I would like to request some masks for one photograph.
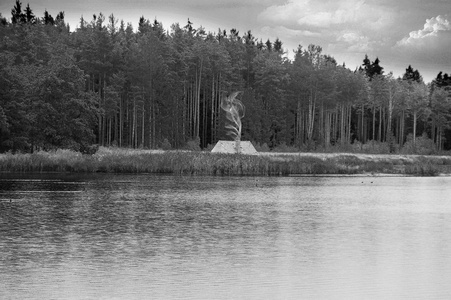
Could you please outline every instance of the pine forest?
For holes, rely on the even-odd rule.
[[[37,150],[68,149],[84,152],[93,145],[151,149],[187,149],[190,145],[206,150],[220,140],[227,139],[225,125],[227,120],[220,106],[221,97],[235,91],[241,91],[240,98],[247,112],[242,121],[242,138],[268,150],[286,148],[296,151],[321,151],[344,150],[371,144],[385,145],[389,152],[399,152],[420,142],[429,142],[436,153],[451,149],[451,77],[441,71],[431,83],[426,84],[419,71],[408,65],[404,76],[396,78],[384,69],[382,59],[365,56],[359,69],[351,70],[323,51],[320,45],[299,45],[290,60],[284,52],[282,41],[255,37],[250,30],[244,33],[234,29],[209,32],[188,20],[186,25],[173,24],[167,29],[157,20],[140,19],[138,29],[111,15],[107,17],[100,13],[87,20],[82,18],[73,32],[65,22],[63,11],[54,18],[46,10],[41,18],[36,16],[31,8],[16,0],[10,18],[0,15],[0,152],[32,152]]]

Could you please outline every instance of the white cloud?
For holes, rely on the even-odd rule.
[[[321,28],[329,28],[335,25],[340,25],[350,27],[365,24],[364,28],[374,27],[375,22],[380,30],[381,20],[385,20],[387,15],[392,16],[391,12],[383,9],[377,5],[367,4],[366,1],[360,0],[335,1],[329,0],[324,1],[302,0],[296,1],[292,0],[282,5],[274,5],[270,6],[260,13],[259,17],[261,21],[271,22],[277,24],[289,24],[292,26],[301,26]]]
[[[283,25],[296,25],[298,19],[302,16],[302,12],[308,11],[309,0],[299,0],[301,1],[290,2],[280,5],[272,5],[263,10],[259,15],[259,19],[263,22],[267,23]]]
[[[398,41],[393,48],[393,54],[396,55],[401,59],[408,58],[413,64],[417,61],[432,66],[448,69],[451,67],[451,51],[448,49],[451,44],[451,24],[447,16],[440,16],[427,19],[422,29],[410,32],[409,35]]]
[[[277,26],[273,27],[265,26],[261,28],[261,32],[265,34],[282,37],[289,38],[289,39],[303,36],[310,37],[316,37],[320,36],[320,33],[307,30],[305,30],[291,29],[284,26]]]
[[[306,15],[298,19],[298,24],[323,28],[328,28],[334,25],[343,25],[350,24],[363,21],[366,17],[364,15],[360,15],[358,12],[362,6],[362,4],[358,3],[356,5],[348,10],[348,8],[342,6],[338,9],[334,11],[321,11],[315,12],[311,14]]]
[[[343,41],[349,43],[353,43],[360,42],[363,40],[367,40],[367,37],[363,36],[356,32],[351,32],[347,31],[345,32],[337,38],[337,41]]]
[[[375,42],[371,41],[369,37],[362,35],[356,32],[345,32],[338,37],[335,43],[329,43],[327,49],[335,53],[344,53],[342,52],[351,53],[358,53],[362,54],[371,52],[377,46]]]
[[[438,38],[441,31],[451,31],[451,24],[447,18],[443,16],[439,15],[439,16],[427,19],[423,29],[417,30],[419,31],[414,31],[410,32],[408,37],[404,37],[402,40],[398,41],[396,45],[399,46],[409,45],[412,46],[420,46],[425,45],[433,40]]]
[[[262,32],[277,36],[287,45],[292,48],[300,43],[305,46],[311,43],[322,46],[324,52],[350,64],[360,65],[365,54],[369,55],[370,59],[380,58],[386,71],[403,71],[410,64],[422,66],[428,65],[437,68],[450,69],[451,53],[448,48],[451,43],[451,24],[449,0],[424,2],[424,0],[323,0],[319,1],[311,0],[288,0],[282,4],[273,4],[265,8],[258,14],[257,21],[261,24]],[[425,24],[417,21],[427,19]]]
[[[332,50],[356,53],[369,52],[374,49],[383,47],[384,39],[391,27],[392,29],[395,21],[396,11],[391,10],[375,1],[351,0],[342,1],[334,0],[317,1],[311,0],[290,0],[282,5],[273,5],[268,7],[259,14],[259,21],[265,24],[265,27],[270,27],[274,29],[284,27],[286,33],[290,30],[297,33],[294,35],[280,35],[289,38],[293,36],[312,43],[326,45],[325,51]],[[316,40],[308,39],[316,36]]]

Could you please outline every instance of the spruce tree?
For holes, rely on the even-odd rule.
[[[374,62],[371,63],[370,58],[369,60],[368,55],[365,55],[362,66],[363,66],[363,69],[368,77],[371,79],[376,75],[383,75],[383,67],[382,67],[379,65],[380,61],[377,57]]]
[[[411,82],[417,82],[419,83],[423,81],[422,77],[419,72],[418,70],[414,70],[410,64],[407,69],[406,67],[406,71],[404,74],[402,79]]]
[[[48,10],[45,10],[43,20],[44,24],[49,25],[54,25],[55,22],[53,18],[47,11]]]
[[[272,44],[270,40],[268,39],[265,44],[266,44],[266,49],[269,51],[273,50],[272,49]]]
[[[380,61],[377,57],[376,60],[372,63],[371,72],[371,77],[375,75],[383,75],[383,67],[382,67],[379,65]]]
[[[27,6],[25,10],[25,14],[26,22],[29,23],[35,23],[36,19],[35,16],[32,11],[28,3]]]
[[[274,51],[279,52],[283,52],[282,46],[282,42],[278,39],[280,38],[276,38],[276,39],[273,45],[274,47]]]
[[[20,1],[18,0],[16,0],[16,1],[15,5],[11,11],[12,16],[11,21],[13,24],[24,23],[26,22],[26,17],[24,13],[22,11],[22,5]]]

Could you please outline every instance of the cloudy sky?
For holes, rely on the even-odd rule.
[[[66,20],[74,31],[77,26],[81,16],[90,22],[92,15],[101,12],[106,16],[113,14],[119,19],[132,23],[136,30],[140,15],[151,20],[157,18],[168,30],[173,23],[186,24],[189,17],[196,27],[202,26],[208,31],[218,32],[218,28],[229,30],[234,27],[243,35],[248,29],[258,38],[263,40],[280,38],[289,57],[293,57],[293,51],[299,44],[305,47],[312,43],[321,46],[324,53],[335,57],[339,63],[345,62],[348,67],[353,69],[360,65],[366,53],[372,61],[378,56],[386,74],[391,71],[397,76],[402,75],[409,63],[422,74],[426,82],[430,82],[440,71],[451,73],[451,0],[287,0],[104,0],[22,0],[24,8],[28,2],[36,15],[42,16],[45,9],[55,17],[60,10],[65,12]],[[10,18],[15,0],[0,0],[0,11],[4,17]]]

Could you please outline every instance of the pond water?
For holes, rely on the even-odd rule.
[[[0,179],[0,299],[451,299],[451,177],[420,178],[406,177],[194,177],[151,175],[3,175]]]

